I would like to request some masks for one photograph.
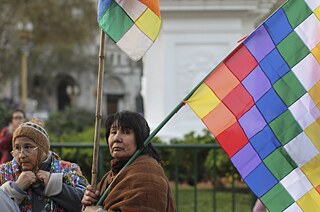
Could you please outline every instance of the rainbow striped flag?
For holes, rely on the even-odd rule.
[[[320,0],[289,0],[272,15],[252,33],[215,68],[199,85],[186,101],[191,108],[202,121],[220,144],[248,186],[252,191],[270,211],[320,211],[320,80]]]
[[[136,61],[142,58],[143,56],[155,41],[159,34],[161,27],[161,22],[159,4],[159,0],[99,0],[98,5],[98,22],[103,31],[116,43],[118,47],[128,55],[132,60]]]

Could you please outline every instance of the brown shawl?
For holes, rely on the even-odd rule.
[[[105,191],[109,184],[114,180],[108,195],[102,204],[103,208],[109,211],[133,211],[156,212],[176,212],[175,203],[169,185],[169,183],[160,164],[156,160],[149,156],[145,155],[140,155],[133,163],[127,167],[116,177],[113,174],[110,170],[101,180],[97,187],[101,194]]]

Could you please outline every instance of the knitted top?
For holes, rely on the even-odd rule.
[[[42,164],[42,170],[48,171],[52,174],[56,173],[60,173],[62,176],[62,188],[61,192],[57,195],[51,196],[45,196],[44,187],[42,186],[31,186],[28,190],[24,191],[13,186],[9,186],[11,190],[15,189],[19,193],[22,195],[25,195],[24,198],[20,204],[18,203],[21,211],[66,211],[64,210],[73,211],[79,211],[81,207],[81,201],[87,184],[87,180],[83,176],[81,170],[77,164],[61,160],[57,154],[53,152],[50,152],[51,154],[47,160],[47,162]],[[16,181],[22,172],[21,168],[14,158],[12,161],[0,165],[0,189],[5,190],[3,184],[11,183]]]

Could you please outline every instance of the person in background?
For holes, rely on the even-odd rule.
[[[61,160],[58,155],[50,150],[50,144],[48,135],[44,127],[44,123],[39,119],[32,119],[31,121],[23,123],[14,131],[12,143],[13,151],[13,160],[0,165],[0,189],[4,192],[17,203],[21,211],[81,211],[82,206],[81,201],[87,185],[87,180],[86,180],[77,164]]]
[[[9,161],[12,160],[12,154],[11,156],[12,146],[12,136],[14,131],[19,125],[25,121],[25,113],[23,110],[17,109],[18,110],[14,110],[11,114],[11,119],[8,126],[2,129],[0,133],[0,144],[1,160],[0,162],[1,164]]]
[[[148,137],[150,132],[148,124],[144,118],[140,114],[127,111],[116,113],[108,117],[105,125],[107,142],[109,146],[109,150],[112,157],[111,164],[111,170],[105,174],[105,175],[97,186],[97,190],[94,190],[92,186],[88,185],[82,200],[84,207],[84,211],[137,211],[160,212],[172,212],[176,211],[175,202],[169,184],[168,180],[165,175],[164,171],[160,164],[160,156],[150,142],[143,150],[144,142]],[[128,166],[120,173],[119,172],[138,149],[143,149],[142,153]],[[90,206],[95,204],[110,184],[111,186],[108,195],[103,201],[102,206]]]

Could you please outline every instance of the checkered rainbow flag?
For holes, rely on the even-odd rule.
[[[320,80],[320,0],[289,0],[272,15],[250,35],[213,70],[203,81],[186,102],[211,132],[229,157],[248,186],[252,191],[270,211],[320,211]]]
[[[142,58],[147,51],[155,41],[159,34],[161,27],[161,22],[159,4],[159,0],[99,0],[98,5],[98,22],[103,31],[116,43],[118,47],[124,51],[132,60],[136,61]]]

